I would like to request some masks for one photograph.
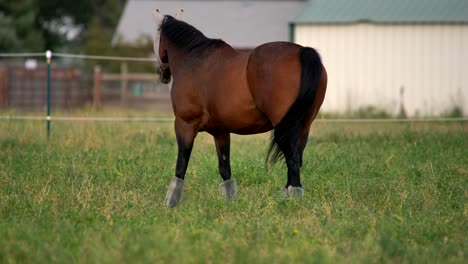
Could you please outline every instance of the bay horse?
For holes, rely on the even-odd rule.
[[[190,24],[169,15],[162,16],[157,10],[154,14],[157,29],[154,39],[154,51],[160,67],[161,81],[167,84],[172,80],[171,98],[175,119],[174,125],[178,148],[175,176],[171,181],[165,200],[166,206],[175,207],[182,198],[185,176],[195,137],[198,132],[205,131],[214,137],[219,164],[219,172],[223,181],[220,185],[220,192],[227,200],[237,195],[237,184],[231,176],[230,157],[230,133],[243,135],[261,133],[273,130],[267,160],[276,162],[284,158],[287,166],[287,179],[285,191],[288,196],[304,195],[300,178],[303,152],[307,143],[310,127],[324,100],[327,83],[327,74],[320,57],[315,49],[287,42],[272,42],[261,45],[249,52],[239,52],[220,39],[210,39]]]

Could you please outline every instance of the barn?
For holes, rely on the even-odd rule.
[[[326,99],[322,109],[328,112],[343,112],[355,110],[361,107],[374,106],[393,114],[397,114],[402,110],[410,116],[434,116],[449,112],[456,108],[463,110],[464,115],[468,115],[468,0],[451,0],[447,1],[433,0],[352,0],[311,0],[291,22],[291,37],[293,41],[303,45],[314,47],[318,49],[327,68],[329,81]]]
[[[344,113],[371,106],[394,115],[403,113],[409,116],[435,116],[457,110],[468,116],[468,38],[468,0],[352,0],[228,0],[215,0],[203,1],[191,0],[153,1],[129,0],[115,32],[113,42],[136,42],[140,36],[152,36],[155,30],[150,11],[157,8],[164,14],[173,14],[181,8],[185,10],[184,19],[212,38],[221,38],[236,48],[248,50],[268,41],[291,41],[318,49],[328,70],[329,80],[327,95],[322,109],[326,112]]]
[[[128,0],[113,37],[113,43],[119,41],[132,43],[137,41],[142,36],[152,36],[155,32],[154,23],[151,12],[157,8],[162,14],[174,15],[179,10],[184,9],[183,19],[200,30],[208,37],[222,39],[237,49],[248,50],[266,42],[281,40],[285,41],[289,40],[289,24],[308,1],[302,0],[227,0],[156,0],[152,1]]]

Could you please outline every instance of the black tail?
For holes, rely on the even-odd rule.
[[[301,47],[299,54],[302,68],[299,95],[286,114],[275,128],[272,136],[269,150],[267,156],[267,161],[278,162],[282,157],[292,155],[297,146],[301,130],[305,124],[306,119],[310,114],[317,91],[318,84],[321,78],[322,72],[322,65],[320,57],[315,49],[306,47]]]

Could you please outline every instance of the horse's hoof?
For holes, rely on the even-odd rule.
[[[170,183],[168,190],[166,194],[165,201],[166,206],[172,208],[176,206],[182,200],[184,184],[185,184],[184,180],[181,179],[176,177],[173,177]]]
[[[286,191],[286,196],[289,197],[295,197],[302,198],[304,195],[304,191],[302,187],[294,187],[290,185],[290,186],[287,187],[285,191]]]
[[[235,180],[236,179],[230,179],[223,182],[219,185],[219,191],[222,196],[225,197],[226,200],[230,200],[233,198],[237,197],[237,184]]]

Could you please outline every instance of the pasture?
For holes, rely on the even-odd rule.
[[[176,146],[172,123],[84,122],[53,122],[51,139],[48,145],[45,139],[45,124],[41,121],[0,121],[0,263],[134,263],[350,263],[448,263],[464,263],[466,254],[468,227],[467,222],[468,122],[455,123],[337,124],[315,123],[304,156],[302,176],[305,193],[304,199],[284,199],[281,190],[286,182],[285,165],[264,166],[269,134],[232,137],[231,152],[232,172],[240,187],[237,201],[225,203],[218,192],[219,177],[214,144],[211,136],[202,133],[196,139],[186,178],[185,199],[178,208],[170,209],[163,206],[164,195],[175,168]]]

